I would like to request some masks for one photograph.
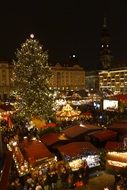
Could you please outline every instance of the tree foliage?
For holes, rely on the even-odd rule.
[[[14,85],[14,91],[13,91],[17,99],[17,110],[18,108],[20,114],[25,115],[25,117],[29,118],[36,117],[47,119],[53,114],[52,109],[53,103],[52,94],[49,88],[49,82],[51,75],[51,69],[48,64],[48,54],[39,43],[39,41],[38,41],[33,38],[28,38],[26,42],[21,45],[21,49],[16,51],[16,60],[13,61],[14,67],[13,79]]]

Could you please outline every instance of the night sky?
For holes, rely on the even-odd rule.
[[[99,50],[101,34],[101,29],[103,22],[104,15],[106,15],[108,23],[112,44],[112,53],[115,61],[127,59],[127,0],[41,0],[31,1],[27,0],[17,1],[14,0],[10,1],[5,1],[1,3],[0,10],[0,59],[6,59],[13,60],[17,48],[20,49],[20,45],[28,38],[31,33],[34,33],[36,40],[37,38],[47,51],[48,50],[49,57],[49,61],[53,63],[60,62],[68,62],[69,57],[72,53],[76,54],[79,64],[87,70],[96,69],[96,65],[98,64],[99,54]]]

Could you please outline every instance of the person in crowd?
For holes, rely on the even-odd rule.
[[[41,185],[39,184],[37,184],[35,188],[35,190],[43,190]]]
[[[8,189],[9,190],[16,190],[15,183],[16,182],[12,181],[9,186]]]
[[[62,182],[62,187],[66,189],[67,185],[68,174],[67,170],[63,167],[60,174],[61,184]]]
[[[70,190],[74,188],[73,178],[73,174],[71,173],[69,173],[67,181],[68,185],[68,189]]]

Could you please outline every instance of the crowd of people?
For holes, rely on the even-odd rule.
[[[44,190],[71,189],[82,186],[86,184],[88,178],[88,174],[87,169],[84,164],[82,167],[75,171],[72,171],[68,164],[63,162],[57,162],[53,164],[48,164],[44,166],[40,169],[39,167],[35,167],[33,171],[32,170],[29,174],[22,176],[18,176],[15,167],[15,165],[12,165],[13,168],[11,170],[9,182],[8,190]]]

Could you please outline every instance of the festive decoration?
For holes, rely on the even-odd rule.
[[[67,105],[63,106],[62,110],[57,112],[56,115],[58,120],[71,120],[78,119],[81,112],[77,110],[74,110],[69,104],[65,104]]]
[[[119,152],[114,151],[110,152],[107,152],[107,156],[106,154],[107,160],[107,165],[110,166],[114,166],[120,168],[127,168],[127,152]]]
[[[31,38],[26,40],[26,42],[21,45],[21,50],[17,50],[16,59],[16,61],[13,61],[14,67],[13,80],[14,84],[14,88],[13,93],[16,97],[17,99],[17,103],[16,107],[20,114],[26,116],[29,120],[33,117],[37,117],[41,119],[48,119],[52,114],[53,113],[52,108],[53,103],[52,94],[50,90],[49,89],[49,80],[51,76],[51,70],[48,64],[48,56],[47,52],[43,50],[43,48],[39,43],[38,41],[34,39],[34,35],[31,35]]]
[[[37,129],[43,128],[44,128],[44,127],[46,124],[45,120],[36,118],[32,118],[32,122],[34,126],[35,124],[35,127],[39,128]]]

